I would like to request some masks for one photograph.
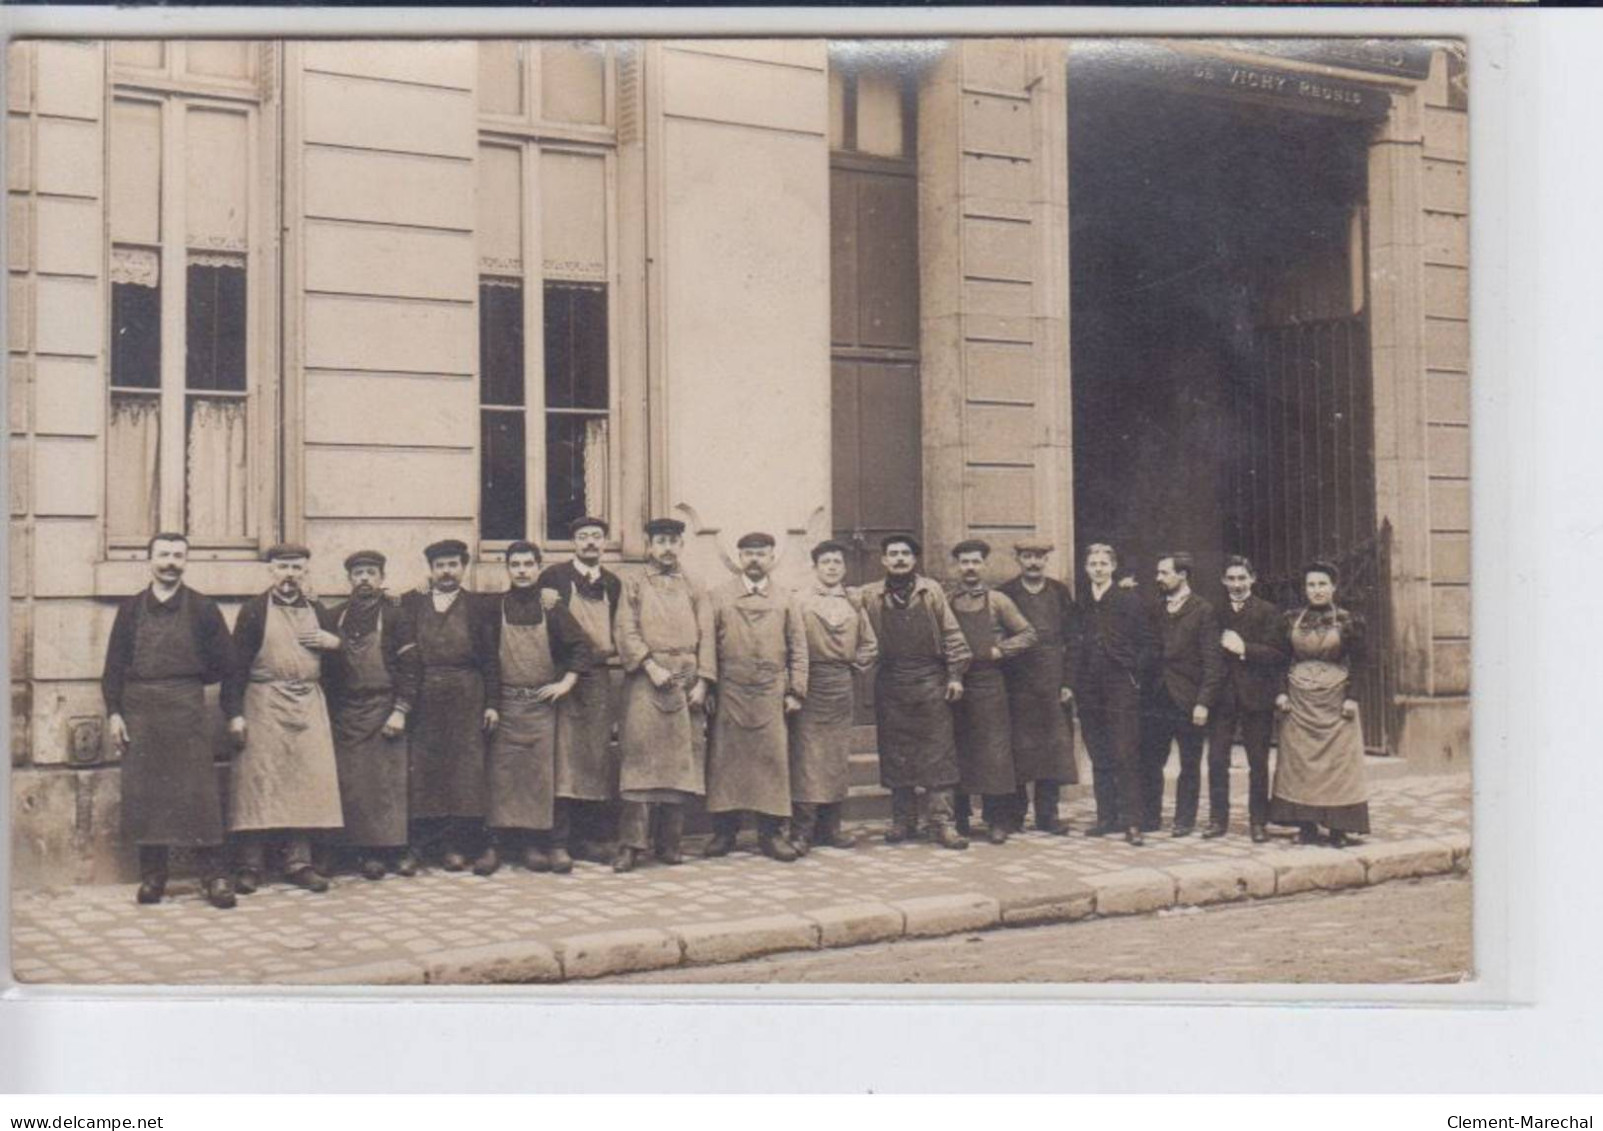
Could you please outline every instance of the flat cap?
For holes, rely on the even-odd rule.
[[[429,544],[424,551],[424,556],[430,562],[442,557],[455,556],[460,557],[465,563],[470,559],[467,545],[459,539],[445,539]]]
[[[1052,542],[1044,538],[1031,536],[1017,540],[1014,544],[1014,552],[1033,552],[1045,554],[1054,552],[1055,547]]]
[[[265,560],[269,562],[284,559],[305,559],[311,556],[310,550],[302,544],[289,542],[274,544],[265,552]]]
[[[599,527],[605,535],[610,532],[610,526],[606,520],[597,516],[586,515],[573,520],[569,525],[570,536],[577,534],[579,530],[588,527]]]
[[[758,548],[771,548],[775,546],[776,541],[773,535],[761,531],[744,534],[737,542],[737,549]]]
[[[347,556],[344,561],[344,567],[347,572],[359,566],[366,565],[377,566],[381,571],[386,567],[387,559],[384,554],[375,550],[365,549],[356,551]]]
[[[951,550],[951,555],[954,559],[964,554],[976,552],[987,558],[991,552],[991,545],[982,539],[967,539],[954,545]]]
[[[644,530],[648,537],[659,535],[669,535],[682,536],[685,530],[685,522],[676,519],[664,517],[650,519],[645,525]]]
[[[907,533],[892,533],[884,536],[880,543],[882,552],[887,551],[892,544],[905,543],[910,547],[915,556],[922,554],[922,546],[916,537]]]

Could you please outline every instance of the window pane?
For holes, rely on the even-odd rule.
[[[541,153],[539,169],[543,270],[545,278],[569,281],[602,282],[607,280],[606,216],[607,196],[604,161],[599,157],[546,150]]]
[[[599,285],[547,283],[544,290],[545,400],[547,408],[581,408],[604,409],[609,408],[606,287]]]
[[[242,252],[248,248],[248,207],[250,164],[248,119],[243,113],[193,108],[186,111],[185,161],[186,167],[185,231],[190,248]]]
[[[137,249],[114,249],[112,272],[111,383],[115,387],[156,389],[160,387],[161,321],[160,316],[160,288],[155,254]]]
[[[481,41],[478,46],[479,70],[479,106],[481,112],[511,115],[521,115],[523,111],[522,44],[515,41]]]
[[[484,405],[521,406],[525,401],[523,312],[523,291],[521,281],[484,279],[480,286],[480,360],[481,370],[480,403]]]
[[[247,404],[243,398],[190,397],[188,401],[186,463],[186,530],[196,541],[244,538],[248,532],[246,512],[249,484],[247,450]]]
[[[609,422],[606,417],[553,412],[547,416],[546,439],[546,538],[553,540],[568,540],[570,523],[586,514],[606,517],[608,513]]]
[[[127,541],[146,539],[158,530],[159,498],[157,480],[159,461],[160,395],[112,393],[107,434],[107,530],[112,539]]]
[[[482,538],[511,540],[526,537],[526,478],[524,413],[520,411],[483,410],[481,414],[481,475],[480,532]]]
[[[210,255],[193,257],[187,270],[186,384],[189,389],[243,392],[246,388],[246,273],[243,258]]]
[[[116,99],[112,109],[109,145],[109,193],[111,238],[117,242],[153,245],[160,242],[160,184],[162,157],[162,124],[160,107],[152,103]]]
[[[522,273],[523,203],[521,154],[517,148],[484,144],[479,150],[478,179],[478,239],[481,268],[488,273],[514,275]]]
[[[599,124],[604,122],[604,51],[600,44],[570,43],[545,43],[541,49],[541,113],[544,120]]]

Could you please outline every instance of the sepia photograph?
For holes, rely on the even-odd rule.
[[[632,987],[699,985],[1387,985],[1472,982],[1469,111],[1467,47],[1459,38],[955,37],[936,38],[14,39],[6,50],[10,743],[10,978],[27,987]]]

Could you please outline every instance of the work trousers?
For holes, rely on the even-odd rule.
[[[304,832],[253,831],[238,834],[237,859],[240,870],[247,870],[264,877],[266,873],[266,850],[270,844],[278,844],[282,850],[283,871],[287,875],[313,865],[311,836]]]
[[[624,801],[620,810],[618,839],[620,846],[644,852],[652,848],[654,843],[659,849],[676,850],[681,836],[684,822],[684,802],[663,800],[650,802]]]
[[[1252,825],[1268,824],[1269,796],[1269,751],[1274,725],[1274,710],[1248,711],[1239,709],[1233,704],[1221,704],[1215,717],[1210,719],[1208,757],[1209,810],[1211,824],[1228,826],[1230,809],[1230,790],[1229,769],[1236,728],[1238,721],[1249,767],[1249,820]]]
[[[843,803],[826,803],[796,802],[793,807],[792,826],[793,839],[804,841],[810,845],[830,845],[841,836]]]
[[[141,881],[164,886],[169,876],[171,849],[166,845],[139,845],[138,853]],[[225,854],[219,846],[205,846],[191,849],[196,870],[203,882],[207,883],[227,872]]]
[[[981,794],[981,815],[988,827],[999,827],[1012,831],[1022,830],[1027,802],[1027,797],[1022,800],[1018,792],[1009,794]],[[955,795],[954,810],[954,821],[959,832],[967,836],[972,812],[972,797],[964,792]]]
[[[1139,689],[1129,673],[1110,662],[1090,664],[1083,688],[1077,688],[1079,718],[1091,763],[1098,826],[1131,828],[1144,824],[1139,757],[1140,728]]]
[[[1207,730],[1191,722],[1193,705],[1178,706],[1163,688],[1158,688],[1151,697],[1141,721],[1141,762],[1142,796],[1145,815],[1144,829],[1152,830],[1161,826],[1164,788],[1164,773],[1171,751],[1171,744],[1179,744],[1180,768],[1177,784],[1174,821],[1175,829],[1189,829],[1195,827],[1200,793],[1202,759]]]
[[[1042,831],[1056,831],[1061,825],[1058,815],[1061,789],[1059,781],[1049,779],[1037,779],[1033,784],[1033,801],[1035,816],[1035,827]],[[1019,785],[1015,800],[1018,827],[1022,829],[1026,812],[1030,809],[1032,783],[1026,782]]]
[[[738,836],[746,810],[735,810],[716,813],[711,815],[714,834],[732,839]],[[785,834],[785,818],[763,813],[755,813],[757,832],[760,840],[781,839]]]
[[[949,825],[953,822],[955,790],[951,787],[929,789],[924,792],[924,814],[928,827],[935,829]],[[907,828],[916,828],[919,821],[919,800],[915,787],[903,786],[891,788],[892,821]]]
[[[411,848],[420,855],[454,852],[465,855],[473,855],[486,839],[482,821],[476,818],[450,817],[433,817],[412,819],[409,826]]]

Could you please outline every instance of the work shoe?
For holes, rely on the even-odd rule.
[[[780,835],[759,838],[759,848],[763,854],[779,862],[793,862],[798,859],[798,853],[794,846]]]
[[[1170,834],[1172,838],[1182,838],[1190,836],[1194,833],[1195,829],[1194,825],[1186,824],[1188,825],[1175,825],[1172,829]]]
[[[1000,845],[1005,844],[1009,837],[1009,830],[1004,826],[997,824],[991,824],[987,830],[987,838],[992,845]]]
[[[323,893],[329,891],[329,881],[309,865],[304,865],[295,869],[286,877],[291,884],[314,893]]]
[[[234,880],[234,887],[237,894],[247,895],[255,893],[261,886],[261,875],[253,869],[246,868],[238,871]]]
[[[969,844],[968,839],[951,826],[943,824],[931,828],[931,838],[939,847],[955,850],[963,850],[968,848]]]
[[[1338,849],[1346,847],[1350,843],[1346,833],[1340,830],[1332,830],[1330,834],[1328,843],[1330,847]]]
[[[918,831],[915,823],[910,820],[894,821],[889,825],[885,834],[885,843],[894,844],[917,839]]]
[[[1202,835],[1204,839],[1214,839],[1227,835],[1228,828],[1226,824],[1216,822],[1209,825]]]
[[[855,849],[858,843],[855,837],[842,832],[837,831],[825,842],[831,848],[847,850]]]
[[[1261,824],[1252,824],[1250,830],[1251,839],[1253,843],[1265,843],[1270,839],[1265,825]]]
[[[565,847],[556,847],[551,850],[549,857],[550,870],[557,874],[567,874],[572,872],[574,865],[574,859]]]
[[[1132,846],[1139,847],[1145,845],[1142,827],[1137,826],[1133,826],[1126,830],[1125,836],[1126,842]]]
[[[476,875],[488,877],[500,869],[501,862],[497,848],[492,845],[487,847],[473,865],[472,870]]]
[[[620,846],[617,850],[612,866],[615,873],[625,873],[633,871],[637,864],[638,850],[627,846]]]
[[[407,848],[401,854],[394,869],[398,875],[405,877],[412,877],[417,875],[421,866],[418,856],[411,848]]]
[[[726,856],[734,848],[736,838],[728,834],[719,833],[714,835],[704,848],[702,855],[707,858],[712,858]]]
[[[236,907],[237,900],[233,882],[228,877],[215,877],[206,884],[206,899],[214,908],[227,910]]]
[[[1088,837],[1099,838],[1114,834],[1119,831],[1117,827],[1110,823],[1102,822],[1098,822],[1085,830],[1084,836]]]
[[[465,856],[460,852],[452,850],[444,853],[441,862],[442,868],[448,872],[461,872],[467,868],[467,861]]]
[[[360,867],[360,874],[369,881],[378,881],[383,879],[387,870],[383,861],[377,858],[370,857],[363,860]]]
[[[1036,831],[1053,836],[1065,836],[1070,834],[1071,830],[1069,824],[1058,818],[1054,817],[1049,819],[1038,819],[1036,823]]]
[[[165,893],[165,880],[150,879],[141,883],[136,894],[136,903],[143,905],[157,904],[161,901]]]
[[[541,873],[551,872],[553,868],[553,862],[551,856],[545,849],[535,846],[530,846],[524,851],[524,865],[530,872]]]
[[[1316,845],[1320,843],[1320,837],[1316,825],[1310,823],[1301,825],[1297,837],[1297,842],[1302,845]]]
[[[811,845],[808,838],[804,835],[792,835],[790,838],[790,844],[798,856],[803,857],[807,856],[811,849]]]

